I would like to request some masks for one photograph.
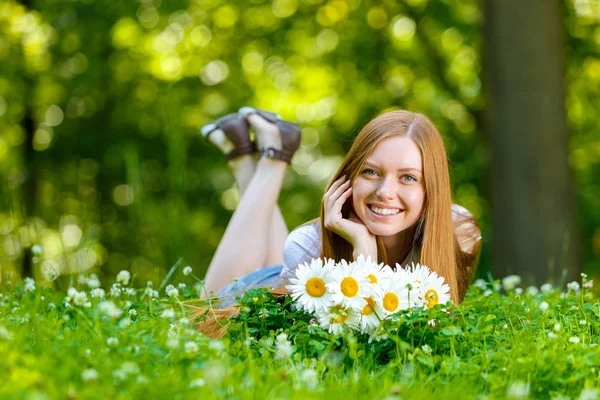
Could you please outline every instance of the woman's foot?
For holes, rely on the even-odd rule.
[[[238,157],[251,154],[256,151],[256,146],[252,142],[249,135],[249,129],[247,120],[237,113],[232,113],[203,126],[200,130],[201,134],[210,142],[217,146],[225,155],[228,160],[232,160]]]
[[[298,125],[282,120],[279,115],[264,110],[256,109],[249,107],[243,107],[238,111],[241,115],[246,117],[256,134],[257,140],[257,146],[261,157],[265,156],[274,159],[284,161],[290,164],[293,155],[300,145],[301,137],[301,130]]]

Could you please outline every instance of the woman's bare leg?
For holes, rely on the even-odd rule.
[[[205,290],[216,292],[234,279],[266,265],[282,262],[283,244],[288,232],[277,205],[277,201],[287,164],[281,161],[268,158],[263,158],[256,163],[250,156],[243,156],[231,161],[229,165],[234,172],[241,194],[241,199],[227,227],[224,235],[211,262],[205,278]],[[260,147],[281,148],[281,143],[276,125],[270,123],[258,116],[252,114],[247,117],[256,132]]]
[[[289,232],[279,207],[275,205],[267,237],[265,239],[268,245],[268,249],[265,260],[260,266],[261,267],[283,263],[283,246]],[[228,164],[234,175],[241,197],[243,196],[255,172],[257,162],[253,155],[245,155],[230,161]]]

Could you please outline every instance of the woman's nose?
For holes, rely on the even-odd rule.
[[[377,188],[376,195],[383,200],[393,200],[396,195],[396,190],[395,183],[391,179],[385,178],[380,183],[379,187]]]

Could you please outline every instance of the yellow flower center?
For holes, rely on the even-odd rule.
[[[332,315],[331,322],[334,323],[340,323],[340,324],[344,322],[348,319],[348,315],[347,311],[342,308],[340,305],[334,307],[335,313],[333,317]]]
[[[369,315],[373,312],[374,302],[371,298],[365,298],[366,302],[367,300],[367,305],[365,305],[361,312],[363,316],[364,315]]]
[[[438,294],[435,290],[431,289],[430,289],[425,293],[425,298],[427,302],[427,308],[431,308],[439,303],[439,298]]]
[[[316,277],[308,280],[306,284],[306,290],[309,295],[313,297],[320,297],[324,295],[326,291],[325,282],[320,278],[316,278]]]
[[[340,323],[340,324],[346,321],[348,317],[348,316],[344,314],[345,315],[340,314],[332,318],[333,323]]]
[[[341,283],[341,290],[343,294],[347,297],[353,297],[357,295],[359,287],[358,283],[354,278],[350,277],[345,277]]]
[[[366,277],[371,281],[369,282],[373,284],[378,283],[377,277],[373,275],[373,274],[370,274]]]
[[[386,310],[390,312],[394,312],[398,307],[399,303],[399,300],[396,294],[392,293],[388,293],[384,296],[383,301],[383,306]]]

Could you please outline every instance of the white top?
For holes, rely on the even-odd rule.
[[[280,276],[287,279],[294,277],[297,266],[306,262],[310,262],[314,258],[320,257],[321,250],[320,225],[318,220],[314,223],[302,225],[291,232],[288,236],[284,244],[283,257],[283,268]],[[465,224],[459,222],[466,217],[470,218],[471,214],[463,206],[452,204],[452,218],[455,224],[455,230],[461,249],[465,252],[471,252],[481,237],[479,229],[471,223]],[[413,246],[402,265],[420,262],[420,257],[421,249]]]

